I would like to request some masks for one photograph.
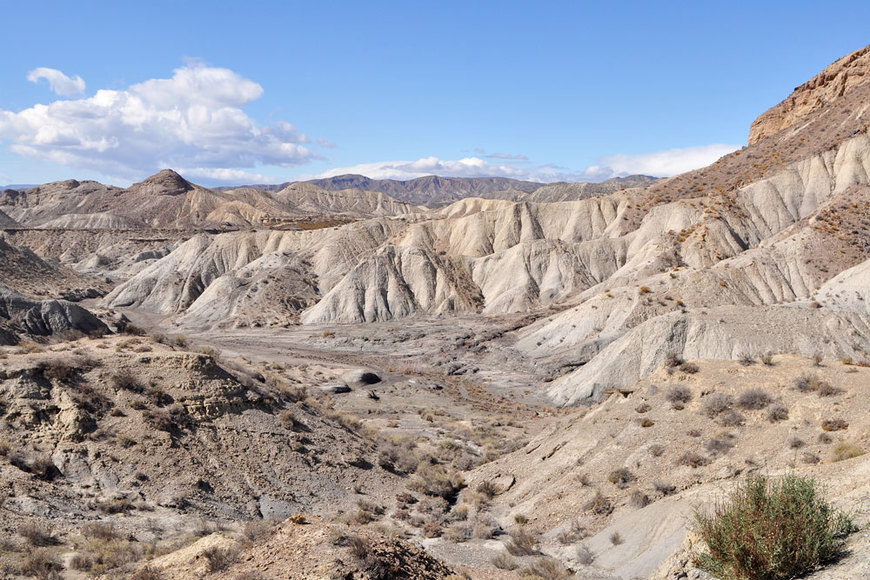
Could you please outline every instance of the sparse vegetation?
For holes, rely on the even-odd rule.
[[[130,370],[122,370],[112,375],[111,382],[116,389],[137,393],[141,393],[145,391],[145,386],[141,382]]]
[[[740,413],[733,409],[728,409],[718,415],[717,421],[718,421],[720,425],[727,427],[734,427],[743,425],[745,421],[744,417]]]
[[[510,554],[514,556],[528,556],[535,555],[539,553],[537,549],[539,542],[536,536],[524,528],[519,528],[510,532],[510,537],[504,546]]]
[[[767,392],[758,388],[754,388],[742,392],[738,398],[737,403],[740,408],[748,410],[758,410],[763,409],[769,405],[773,400]]]
[[[857,444],[844,441],[837,444],[834,448],[832,454],[832,461],[837,462],[854,458],[864,454],[864,450]]]
[[[25,538],[31,546],[40,547],[52,546],[58,543],[58,539],[47,527],[40,523],[36,522],[29,522],[21,525],[18,529],[18,534]]]
[[[665,449],[664,445],[658,444],[650,445],[649,450],[650,454],[654,457],[660,457],[664,453]]]
[[[709,458],[692,451],[686,452],[677,459],[677,464],[696,468],[708,465],[711,462]]]
[[[767,417],[769,422],[773,423],[789,419],[789,411],[786,405],[780,402],[776,402],[769,406],[767,412]]]
[[[665,366],[669,369],[673,369],[680,366],[685,362],[683,358],[676,352],[671,352],[666,355],[665,362]]]
[[[598,515],[608,515],[612,512],[613,508],[611,501],[599,491],[596,491],[595,496],[590,500],[584,504],[583,509],[588,512]]]
[[[684,362],[679,366],[679,370],[684,373],[689,374],[695,374],[700,371],[700,367],[696,363],[690,362]]]
[[[844,420],[840,418],[834,418],[832,419],[826,419],[822,421],[821,426],[822,430],[829,432],[844,430],[848,429],[849,424]]]
[[[491,563],[497,568],[503,570],[516,570],[519,566],[515,559],[506,554],[502,553],[492,558]]]
[[[548,557],[541,557],[536,559],[522,569],[522,576],[534,579],[551,580],[563,580],[570,576],[568,571],[557,561]]]
[[[627,487],[638,478],[628,469],[624,467],[609,472],[608,481],[622,490]]]
[[[683,409],[687,403],[689,403],[692,399],[692,395],[691,391],[687,386],[681,385],[677,385],[669,388],[665,395],[666,400],[671,403],[672,407],[679,410]]]
[[[618,532],[614,532],[610,535],[609,539],[612,545],[617,546],[617,545],[621,545],[624,541],[620,533]]]
[[[655,491],[662,496],[668,496],[674,494],[676,491],[676,487],[671,483],[667,481],[656,480],[653,485]]]
[[[719,455],[728,453],[733,448],[734,444],[728,437],[717,437],[707,441],[704,448],[713,455]]]
[[[703,399],[702,413],[711,419],[732,408],[733,400],[730,395],[722,393],[712,393]]]
[[[709,550],[697,558],[696,565],[718,578],[753,579],[784,579],[800,575],[836,557],[841,549],[843,538],[855,529],[848,516],[834,508],[822,498],[820,486],[813,480],[791,474],[779,479],[771,479],[761,476],[751,476],[739,485],[726,502],[719,504],[710,512],[696,511],[695,516],[696,529]]]
[[[634,490],[629,497],[629,504],[631,507],[640,508],[646,507],[650,503],[650,499],[648,495],[643,492],[639,490]]]

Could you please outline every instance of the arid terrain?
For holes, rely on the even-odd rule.
[[[798,473],[816,478],[836,506],[850,513],[860,530],[848,536],[840,559],[808,576],[815,579],[870,578],[870,242],[870,50],[869,46],[840,59],[753,122],[747,146],[702,169],[665,179],[634,175],[598,183],[545,185],[502,178],[422,178],[404,182],[351,176],[270,186],[204,188],[167,169],[128,188],[71,180],[0,193],[0,574],[9,578],[560,578],[710,578],[695,565],[701,546],[692,515],[716,505],[745,475]]]

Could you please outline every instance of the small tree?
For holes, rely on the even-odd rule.
[[[732,493],[728,501],[716,506],[711,513],[695,512],[696,529],[710,550],[697,557],[696,565],[718,578],[756,580],[773,580],[789,578],[808,572],[820,564],[836,558],[839,554],[845,537],[856,529],[850,517],[827,503],[822,496],[820,486],[815,480],[794,475],[787,475],[778,479],[771,479],[764,476],[750,476]]]

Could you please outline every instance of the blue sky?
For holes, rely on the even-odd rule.
[[[74,177],[126,185],[169,165],[202,184],[272,182],[353,171],[376,177],[408,178],[427,173],[446,175],[501,175],[538,180],[594,180],[625,173],[671,174],[704,164],[745,143],[751,120],[838,58],[869,43],[870,3],[845,1],[827,12],[816,2],[732,2],[713,6],[698,2],[378,2],[83,2],[4,2],[3,48],[0,63],[0,183],[37,183]]]

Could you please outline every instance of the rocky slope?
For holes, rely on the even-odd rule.
[[[837,60],[818,75],[795,89],[789,97],[763,114],[753,122],[750,130],[749,143],[752,144],[796,124],[809,115],[849,92],[857,86],[870,82],[868,71],[870,64],[870,47],[865,47]]]
[[[331,192],[314,186],[294,186],[273,194],[250,188],[241,188],[224,191],[212,190],[190,183],[172,170],[164,170],[126,189],[103,185],[92,181],[80,182],[72,180],[43,185],[23,191],[7,190],[0,197],[0,208],[22,225],[29,227],[69,229],[169,228],[176,229],[207,228],[234,229],[251,226],[285,224],[306,216],[338,214],[355,219],[383,215],[398,215],[416,212],[418,208],[397,201],[381,193],[350,191]]]
[[[4,229],[9,228],[14,228],[19,226],[20,224],[11,218],[6,214],[0,210],[0,228]]]
[[[358,499],[352,489],[370,489],[370,500],[386,501],[381,491],[391,489],[397,476],[371,464],[372,443],[305,402],[305,382],[292,385],[221,366],[211,355],[174,350],[145,338],[124,336],[63,343],[34,354],[7,350],[0,362],[0,392],[3,398],[5,458],[0,459],[0,469],[7,493],[5,507],[17,517],[3,520],[5,531],[28,517],[48,514],[60,524],[97,518],[102,505],[124,504],[116,513],[140,512],[139,525],[147,525],[147,513],[156,510],[164,515],[234,519],[286,517],[300,511],[334,516],[337,510],[354,508]],[[41,457],[51,473],[35,472],[34,462]]]
[[[309,183],[324,189],[333,190],[355,189],[380,192],[404,202],[431,207],[436,207],[468,197],[482,196],[491,193],[508,190],[530,192],[539,188],[541,184],[506,178],[456,178],[433,176],[427,176],[405,181],[389,180],[376,180],[360,175],[343,175],[329,178],[310,180]]]

